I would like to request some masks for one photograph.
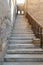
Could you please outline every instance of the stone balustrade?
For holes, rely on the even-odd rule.
[[[40,45],[41,49],[43,45],[43,0],[27,0],[26,5],[26,7],[27,17],[29,21],[32,26],[32,28],[36,36],[36,37],[40,38],[40,43],[41,41]]]
[[[36,21],[36,17],[35,19],[28,11],[26,14],[26,18],[27,17],[29,22],[32,26],[32,30],[33,30],[36,37],[39,38],[40,38],[40,47],[43,48],[43,27],[42,23],[37,20]]]

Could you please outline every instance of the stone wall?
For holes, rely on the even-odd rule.
[[[0,61],[3,61],[4,53],[5,55],[8,44],[8,39],[11,34],[12,28],[13,28],[13,24],[15,20],[16,11],[15,7],[16,8],[15,4],[15,0],[14,0],[10,1],[12,0],[0,0]],[[14,2],[12,4],[12,1]]]
[[[0,54],[2,51],[2,53],[1,56],[0,57],[2,56],[4,56],[2,55],[3,53],[4,54],[3,51],[4,53],[7,47],[7,44],[8,40],[7,40],[10,35],[12,27],[11,16],[11,11],[10,7],[8,3],[8,0],[0,0]]]

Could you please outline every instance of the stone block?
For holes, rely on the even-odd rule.
[[[38,38],[34,38],[32,42],[32,43],[38,45],[36,44],[40,44],[40,39]]]

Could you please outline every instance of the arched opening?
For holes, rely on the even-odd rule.
[[[24,11],[21,11],[21,14],[24,14]]]
[[[17,14],[24,14],[25,4],[25,0],[16,0],[17,10]]]
[[[20,14],[20,11],[18,11],[18,14]]]

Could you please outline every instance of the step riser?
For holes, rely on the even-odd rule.
[[[33,42],[31,41],[33,40],[9,40],[9,43],[28,43],[28,44]]]
[[[41,58],[32,58],[26,59],[22,58],[24,59],[14,58],[15,59],[12,58],[8,59],[10,58],[6,59],[5,57],[4,61],[7,62],[43,62],[43,59]]]
[[[16,29],[16,31],[14,27],[13,32],[18,31],[22,31],[26,32],[24,31],[29,32],[33,32],[30,28],[29,30],[25,29]]]
[[[10,37],[9,40],[32,40],[33,38],[32,37],[28,38],[30,37],[24,38],[26,37],[22,38],[24,37],[15,37],[17,38],[13,37]]]
[[[18,51],[12,52],[8,51],[7,54],[43,54],[43,52],[38,52],[40,51],[35,52],[29,51],[31,52],[27,51]]]
[[[12,34],[11,37],[34,37],[34,34],[28,34],[30,35],[25,34],[24,36],[24,34],[20,35],[22,34],[14,34],[16,35]]]
[[[23,49],[33,48],[35,47],[31,45],[27,45],[23,44],[25,45],[16,45],[10,46],[9,44],[8,48],[15,49],[20,49],[18,48]]]
[[[25,43],[29,44],[30,43],[31,44],[33,42],[9,42],[9,44],[27,44]]]
[[[23,32],[25,33],[19,32],[21,33],[16,32],[12,32],[12,34],[35,34],[32,32]]]
[[[35,47],[7,47],[10,49],[33,49]]]

